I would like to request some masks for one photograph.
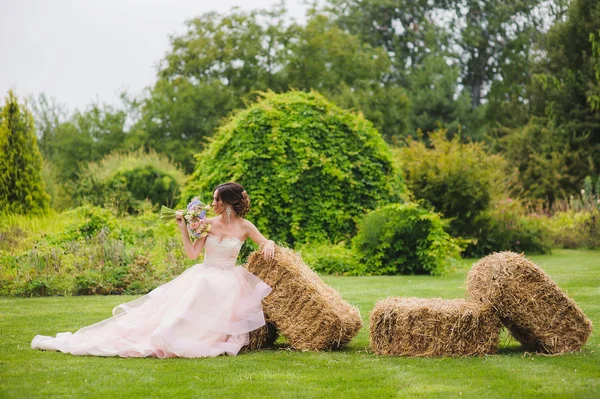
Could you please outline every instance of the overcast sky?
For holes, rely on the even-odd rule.
[[[209,11],[225,12],[236,6],[246,10],[270,7],[276,0],[63,0],[0,0],[0,95],[3,101],[8,89],[15,89],[19,98],[44,92],[66,106],[71,112],[76,108],[83,109],[93,101],[117,104],[120,91],[126,90],[131,94],[139,94],[143,88],[154,83],[157,64],[169,48],[168,35],[185,32],[184,21]],[[304,21],[304,13],[306,9],[301,0],[286,0],[290,15],[298,21]]]

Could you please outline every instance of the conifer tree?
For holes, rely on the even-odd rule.
[[[42,213],[48,210],[49,196],[45,191],[41,173],[42,165],[42,158],[38,148],[34,128],[33,117],[27,108],[18,104],[18,99],[10,90],[0,113],[0,212],[24,213]]]

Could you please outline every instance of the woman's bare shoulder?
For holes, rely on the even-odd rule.
[[[243,219],[242,226],[243,224],[244,229],[248,230],[256,228],[254,224],[248,220],[247,219]]]

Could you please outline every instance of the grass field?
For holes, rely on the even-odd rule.
[[[327,282],[339,290],[345,299],[359,306],[365,326],[346,350],[316,353],[290,351],[282,344],[279,349],[258,351],[233,357],[194,359],[135,359],[78,357],[60,353],[30,350],[30,341],[35,334],[53,335],[63,331],[72,331],[110,316],[111,309],[117,304],[135,298],[130,296],[60,297],[26,299],[0,298],[0,398],[65,397],[257,397],[347,397],[376,398],[399,397],[571,397],[575,398],[600,397],[600,340],[597,330],[581,352],[557,356],[543,356],[524,352],[516,342],[503,333],[498,355],[479,358],[399,358],[374,356],[368,349],[368,316],[375,302],[388,296],[406,296],[456,298],[464,297],[464,280],[471,262],[467,260],[459,270],[441,277],[422,276],[372,277],[323,277]],[[552,255],[532,257],[579,305],[596,326],[600,326],[600,252],[556,250]]]

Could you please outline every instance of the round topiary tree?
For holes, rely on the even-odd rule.
[[[147,152],[141,150],[133,152],[119,152],[111,153],[99,162],[88,164],[81,174],[79,181],[77,195],[77,203],[83,203],[87,202],[100,206],[109,205],[116,208],[121,213],[134,213],[138,210],[140,201],[149,200],[157,210],[160,205],[171,205],[177,202],[182,187],[186,178],[183,172],[174,165],[164,156],[153,151]]]
[[[353,246],[358,256],[358,262],[362,264],[364,269],[364,274],[371,275],[421,274],[439,274],[456,259],[460,259],[460,248],[456,240],[444,231],[443,224],[439,214],[431,212],[414,203],[388,205],[371,212],[364,217],[358,233],[353,240]]]
[[[31,213],[45,213],[49,207],[49,196],[45,191],[42,176],[42,158],[38,148],[34,127],[33,117],[27,108],[18,104],[17,97],[10,90],[0,113],[0,212],[4,211],[24,214]]]
[[[258,102],[235,114],[220,128],[204,152],[198,155],[196,168],[182,196],[184,202],[197,195],[209,200],[216,185],[229,181],[236,181],[243,185],[250,195],[252,206],[248,217],[270,238],[293,246],[296,242],[319,241],[338,242],[355,234],[357,223],[366,211],[377,208],[381,204],[397,201],[404,187],[401,176],[393,164],[390,150],[379,134],[364,117],[339,108],[315,92],[292,91],[284,94],[263,93]]]

